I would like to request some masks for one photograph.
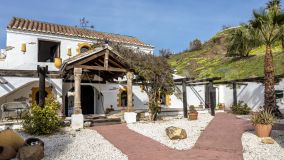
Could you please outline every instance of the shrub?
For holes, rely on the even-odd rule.
[[[194,40],[190,42],[189,46],[189,50],[191,51],[195,51],[203,49],[202,48],[202,44],[201,40],[200,40],[196,38],[195,40],[194,38]]]
[[[195,105],[190,105],[189,108],[189,112],[194,113],[192,112],[197,112],[194,106]]]
[[[233,105],[231,108],[231,109],[234,114],[245,115],[249,114],[251,110],[246,103],[245,103],[241,101],[239,101],[237,105]]]
[[[60,118],[57,113],[57,112],[61,105],[53,98],[47,98],[46,100],[45,107],[43,108],[35,104],[32,105],[29,111],[23,118],[23,127],[26,132],[31,134],[40,135],[51,134],[58,130],[60,126]]]
[[[255,125],[260,124],[267,125],[271,124],[271,125],[275,123],[276,119],[270,111],[264,110],[258,113],[259,114],[252,115],[251,120],[252,124]]]

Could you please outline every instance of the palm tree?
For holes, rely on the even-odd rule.
[[[273,44],[277,41],[281,41],[283,38],[283,30],[284,18],[284,14],[281,9],[280,0],[271,0],[267,3],[267,7],[265,9],[255,10],[253,12],[253,18],[254,19],[250,20],[250,24],[254,30],[258,33],[257,38],[260,42],[266,46],[266,49],[264,63],[264,81],[265,87],[264,104],[264,108],[266,109],[270,109],[274,111],[278,110],[276,104],[274,84],[275,84],[274,71],[272,48]]]
[[[255,32],[251,27],[250,25],[244,25],[244,24],[239,27],[233,30],[233,33],[228,37],[227,42],[227,52],[226,56],[233,57],[248,57],[251,50],[258,46],[259,46],[258,40],[257,40],[254,32]]]

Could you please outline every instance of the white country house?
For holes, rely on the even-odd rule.
[[[74,95],[70,94],[76,90],[75,84],[76,78],[74,74],[74,68],[79,66],[84,69],[80,73],[81,107],[83,114],[104,114],[107,108],[112,108],[115,110],[125,109],[127,105],[127,85],[114,82],[113,80],[126,75],[125,67],[116,57],[120,55],[107,45],[94,47],[94,44],[103,43],[106,41],[113,44],[118,44],[152,54],[154,50],[153,46],[145,43],[134,37],[101,32],[69,26],[44,22],[21,18],[13,17],[7,27],[6,48],[1,50],[0,61],[0,105],[4,103],[18,101],[25,101],[29,103],[39,103],[39,79],[37,71],[37,66],[48,66],[48,72],[45,81],[45,92],[46,96],[52,96],[56,97],[58,101],[62,103],[62,115],[69,116],[74,112]],[[135,110],[145,110],[148,106],[148,99],[146,93],[137,85],[133,85],[132,89],[133,93],[132,102]],[[182,102],[180,98],[174,94],[162,96],[162,106],[165,108],[182,108]],[[105,67],[106,53],[108,57],[108,66],[118,70],[105,71],[102,67]]]
[[[81,112],[84,114],[104,114],[109,107],[115,110],[124,110],[129,104],[129,89],[126,83],[119,83],[113,80],[127,75],[127,66],[119,61],[119,53],[116,53],[109,45],[93,45],[106,42],[114,44],[119,44],[151,54],[155,51],[153,46],[145,43],[134,37],[95,31],[81,28],[14,17],[13,17],[7,27],[6,46],[0,53],[0,105],[7,102],[24,101],[31,103],[39,103],[39,78],[37,70],[37,66],[48,66],[48,72],[45,81],[45,96],[54,96],[62,105],[61,115],[70,116],[75,110],[76,103],[74,97],[74,91],[79,89],[81,106]],[[263,92],[264,88],[261,83],[242,81],[234,94],[237,95],[238,99],[247,103],[253,110],[257,110],[263,103]],[[199,106],[203,109],[207,107],[209,97],[207,83],[202,84],[197,83],[186,86],[187,106],[192,105]],[[169,111],[177,111],[182,112],[183,104],[182,86],[178,84],[173,95],[161,95],[162,110]],[[233,103],[233,89],[230,85],[218,84],[214,84],[213,106],[223,102],[228,109]],[[148,107],[148,99],[146,94],[140,86],[134,84],[132,88],[131,104],[135,110],[146,110]],[[284,82],[282,78],[276,86],[276,89],[283,93],[284,87]],[[282,108],[284,108],[283,94],[278,100],[278,105]],[[181,79],[181,76],[175,76],[176,79]],[[77,70],[74,68],[82,68],[82,70]]]

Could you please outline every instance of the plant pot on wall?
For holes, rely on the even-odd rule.
[[[54,59],[54,63],[55,67],[59,69],[61,67],[62,63],[62,59],[58,57],[57,57],[55,58]]]
[[[272,127],[272,125],[270,124],[266,125],[262,124],[259,124],[255,125],[256,136],[257,135],[259,137],[269,137],[271,133]]]
[[[197,120],[198,118],[198,112],[188,112],[188,119],[191,120]]]

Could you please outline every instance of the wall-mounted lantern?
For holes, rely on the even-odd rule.
[[[70,58],[72,56],[72,52],[71,48],[68,48],[67,56],[68,55]]]
[[[26,51],[26,43],[22,43],[21,47],[21,51],[25,53]]]

